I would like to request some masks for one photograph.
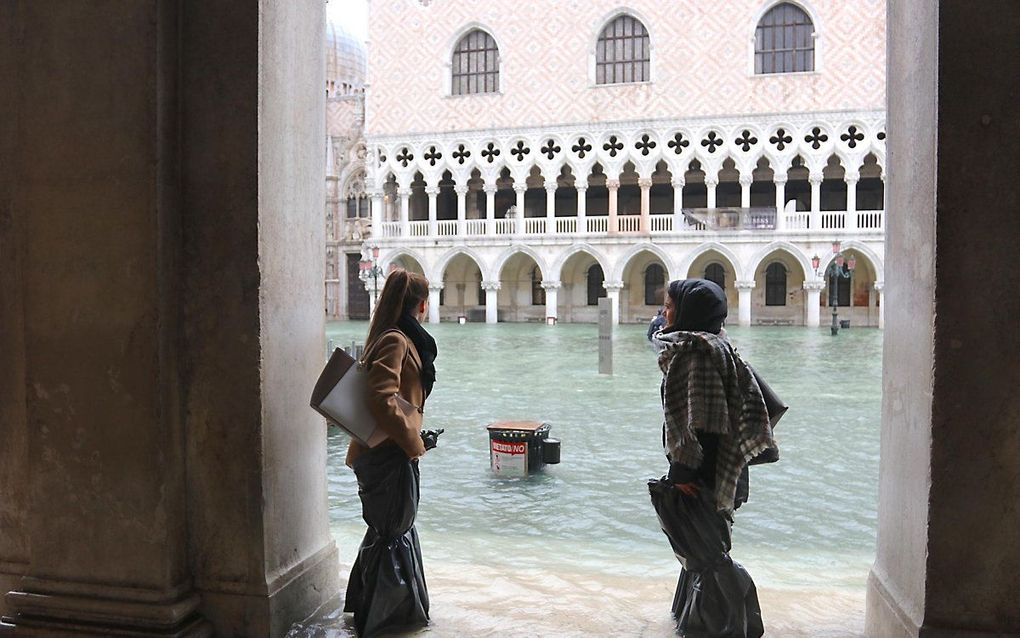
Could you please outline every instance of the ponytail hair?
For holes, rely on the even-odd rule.
[[[387,278],[376,305],[365,345],[366,352],[384,332],[396,326],[398,321],[403,314],[409,312],[413,314],[417,306],[428,298],[428,280],[422,275],[398,268],[393,270]]]

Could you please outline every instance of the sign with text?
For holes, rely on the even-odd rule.
[[[492,440],[490,451],[491,470],[495,475],[503,477],[523,477],[527,475],[528,443],[521,441],[512,441]]]

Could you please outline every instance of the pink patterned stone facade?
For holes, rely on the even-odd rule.
[[[710,116],[885,109],[885,0],[816,0],[796,3],[812,16],[816,32],[816,71],[808,73],[755,76],[753,72],[754,31],[758,18],[775,3],[756,0],[629,0],[625,5],[616,0],[436,0],[425,5],[417,0],[371,0],[366,129],[367,137],[421,133]],[[624,11],[639,18],[650,32],[652,51],[652,81],[642,84],[594,86],[594,47],[599,32],[607,22]],[[450,55],[459,37],[474,27],[485,28],[500,47],[502,93],[489,95],[449,96]]]

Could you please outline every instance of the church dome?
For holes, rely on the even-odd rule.
[[[326,27],[326,70],[327,94],[330,98],[357,94],[363,91],[366,77],[366,52],[364,43],[353,36],[341,25],[333,21],[328,21]]]

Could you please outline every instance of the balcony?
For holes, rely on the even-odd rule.
[[[872,233],[884,231],[884,210],[840,211],[779,211],[770,207],[755,208],[717,208],[683,209],[680,215],[671,212],[651,214],[645,219],[640,215],[616,215],[612,219],[607,215],[579,217],[518,217],[514,218],[394,222],[383,222],[378,236],[383,239],[442,239],[498,237],[518,238],[625,236],[684,236],[724,232],[764,232],[829,233],[835,231]]]

